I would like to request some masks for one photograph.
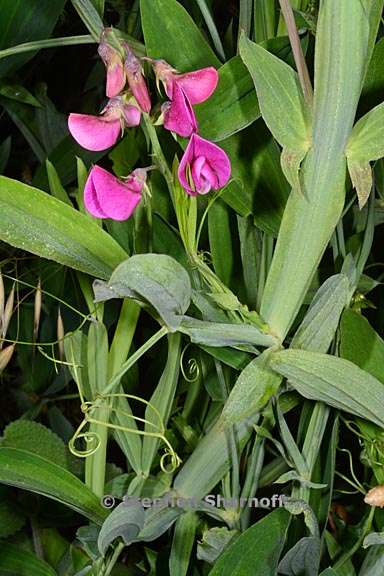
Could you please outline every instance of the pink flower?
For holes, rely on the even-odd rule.
[[[193,105],[201,103],[208,99],[213,93],[217,86],[219,78],[218,73],[215,68],[211,67],[204,68],[196,71],[180,74],[166,62],[162,60],[153,61],[153,65],[157,78],[164,83],[167,96],[172,100],[175,96],[173,95],[175,83],[181,88],[191,104]]]
[[[126,78],[122,58],[118,51],[116,50],[107,42],[105,33],[103,33],[100,45],[99,44],[98,51],[99,55],[103,61],[107,69],[107,73],[106,94],[108,98],[112,98],[119,95],[119,94],[124,88],[126,82]]]
[[[125,61],[125,70],[128,81],[129,87],[139,106],[143,112],[149,113],[151,109],[151,102],[146,83],[142,71],[142,66],[140,61],[131,50],[128,45],[124,45],[127,53]]]
[[[164,115],[164,127],[169,130],[183,137],[189,137],[194,132],[196,132],[198,128],[196,118],[191,103],[181,87],[176,83],[173,88],[173,94],[172,101],[164,104],[162,108]]]
[[[99,151],[107,149],[115,144],[121,134],[124,127],[130,127],[140,125],[141,114],[137,107],[129,103],[118,97],[110,100],[100,116],[97,116],[85,114],[71,113],[68,119],[68,127],[70,132],[73,137],[82,147],[92,151]]]
[[[110,218],[114,220],[121,221],[128,219],[132,214],[142,198],[142,192],[146,179],[146,170],[142,169],[136,169],[123,181],[99,166],[95,165],[90,172],[84,190],[84,203],[86,208],[89,213],[98,218]]]
[[[216,145],[194,133],[192,135],[179,166],[178,175],[180,183],[187,193],[194,196],[198,194],[207,194],[211,189],[217,190],[225,186],[230,178],[231,170],[230,160],[224,151]]]

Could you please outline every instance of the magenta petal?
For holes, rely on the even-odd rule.
[[[212,187],[215,191],[226,185],[230,177],[231,167],[229,159],[225,152],[216,145],[194,133],[191,138],[180,163],[178,174],[179,180],[186,192],[191,195],[202,194],[206,194]]]
[[[107,216],[100,206],[97,196],[96,190],[93,181],[93,176],[94,168],[92,168],[87,179],[84,190],[84,204],[87,211],[92,215],[97,218],[107,218]]]
[[[120,221],[125,220],[130,217],[141,199],[141,193],[132,190],[128,182],[123,182],[99,166],[95,166],[92,171],[93,184],[96,192],[98,202],[101,209],[106,215],[109,218]]]
[[[197,121],[192,107],[188,99],[181,88],[175,83],[173,91],[173,98],[169,106],[167,106],[164,116],[164,127],[169,130],[183,137],[188,137],[197,130]]]
[[[140,124],[141,118],[141,111],[135,106],[130,104],[126,104],[123,108],[123,113],[126,127],[132,127],[137,126]]]
[[[179,181],[181,185],[188,194],[195,196],[198,193],[191,186],[187,176],[188,171],[189,171],[193,161],[194,155],[194,133],[190,140],[182,158],[178,170],[178,175]]]
[[[68,120],[68,127],[71,134],[76,141],[84,148],[93,151],[99,151],[107,149],[116,143],[121,133],[121,125],[119,119],[111,120],[107,120],[102,117],[84,114],[70,113]]]
[[[120,93],[124,88],[126,80],[125,76],[125,72],[123,66],[121,62],[117,62],[107,67],[107,75],[106,94],[108,98],[112,98],[120,94]]]
[[[217,86],[219,78],[218,73],[214,67],[208,67],[195,71],[179,75],[174,77],[174,84],[176,83],[181,87],[191,103],[194,105],[203,102],[209,98],[215,90]]]
[[[194,150],[195,157],[204,156],[207,163],[217,178],[217,185],[213,188],[218,189],[224,187],[227,183],[230,177],[231,169],[230,161],[226,153],[218,146],[210,141],[206,140],[195,134],[192,135]]]

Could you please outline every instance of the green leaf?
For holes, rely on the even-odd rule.
[[[241,216],[253,215],[255,224],[264,231],[273,236],[277,235],[290,189],[288,184],[282,173],[280,162],[280,149],[268,131],[261,119],[244,131],[224,141],[220,145],[227,153],[231,160],[233,180],[221,194],[221,198],[234,210]],[[253,146],[248,146],[251,140]]]
[[[63,468],[35,454],[15,448],[0,448],[0,482],[6,484],[37,493],[60,502],[78,512],[97,524],[101,524],[108,513],[101,505],[99,499],[75,476]]]
[[[12,179],[0,175],[0,212],[3,216],[0,220],[0,239],[14,246],[55,261],[59,263],[101,278],[108,278],[115,267],[127,257],[126,253],[110,236],[88,218],[77,211],[56,199],[32,187]]]
[[[221,418],[225,425],[240,422],[247,417],[253,415],[262,409],[267,403],[276,393],[281,383],[281,377],[269,369],[267,365],[267,361],[269,357],[269,352],[266,352],[249,363],[245,369],[240,374],[227,400],[222,413]]]
[[[263,576],[277,574],[278,563],[285,541],[286,535],[290,520],[290,515],[285,509],[278,509],[269,514],[243,533],[233,544],[229,546],[219,558],[214,567],[210,572],[208,576],[229,576],[235,574],[238,576]]]
[[[208,223],[209,245],[214,269],[216,274],[223,282],[228,287],[231,283],[234,265],[233,250],[231,213],[228,206],[221,199],[216,199],[210,207],[208,214]]]
[[[76,36],[61,37],[43,40],[40,40],[19,44],[8,49],[0,50],[0,59],[7,58],[14,55],[28,52],[32,52],[40,49],[74,45],[91,44],[95,43],[95,40],[89,35],[80,35]]]
[[[101,554],[104,555],[108,547],[116,538],[121,537],[127,546],[135,540],[144,526],[145,512],[143,507],[137,498],[137,501],[123,502],[116,507],[104,522],[98,537],[98,547]]]
[[[38,558],[32,553],[27,550],[24,550],[19,546],[7,543],[0,543],[0,576],[56,576],[55,570],[46,562]]]
[[[24,514],[16,507],[14,501],[10,500],[0,500],[0,538],[7,538],[12,535],[19,531],[24,525],[26,521]]]
[[[293,348],[300,348],[311,351],[323,352],[327,352],[338,326],[341,314],[348,301],[349,292],[350,290],[348,278],[343,274],[338,274],[327,279],[317,292],[305,317],[295,334],[290,347]]]
[[[343,313],[340,328],[340,346],[339,350],[341,357],[346,359],[352,362],[379,380],[384,384],[384,341],[371,326],[366,318],[360,314],[352,310],[348,309]]]
[[[205,102],[195,107],[199,126],[199,131],[203,137],[212,141],[220,141],[245,128],[260,116],[258,104],[253,81],[246,67],[239,56],[236,56],[219,68],[219,82],[217,88],[211,97]]]
[[[108,283],[94,282],[94,288],[97,302],[118,297],[131,298],[152,306],[168,326],[174,330],[178,328],[184,314],[189,307],[191,296],[191,286],[188,274],[184,268],[174,259],[167,255],[151,254],[138,254],[120,264],[113,273]]]
[[[181,72],[189,71],[208,66],[220,67],[220,62],[212,50],[189,14],[176,0],[140,0],[142,24],[146,47],[148,56],[165,60]]]
[[[353,129],[347,145],[346,152],[349,171],[353,185],[356,189],[359,201],[359,205],[360,209],[364,206],[369,196],[373,184],[372,171],[369,162],[380,159],[384,156],[384,103],[377,106],[369,112],[357,122]]]
[[[63,187],[54,165],[46,158],[46,166],[49,184],[50,191],[53,196],[58,199],[72,207],[72,203],[64,187]]]
[[[380,545],[384,544],[384,532],[380,532],[380,533],[376,532],[372,532],[364,538],[363,544],[363,548],[367,548],[374,545]]]
[[[41,107],[41,103],[23,86],[18,84],[11,84],[7,82],[1,81],[0,84],[0,95],[29,105],[37,107]]]
[[[357,415],[383,427],[384,421],[382,407],[384,400],[384,386],[378,380],[349,361],[339,358],[324,354],[292,349],[274,353],[271,357],[271,367],[279,373],[287,378],[291,385],[303,396],[309,399],[321,401],[341,410]]]
[[[321,542],[319,537],[310,536],[301,538],[286,554],[279,565],[279,574],[282,576],[295,576],[299,574],[307,576],[318,576],[319,573],[320,551]]]
[[[298,188],[298,174],[301,162],[304,158],[310,146],[310,124],[309,113],[304,100],[297,74],[290,66],[260,46],[250,41],[243,35],[240,41],[240,54],[252,77],[256,88],[259,104],[264,120],[273,135],[283,148],[282,167],[285,175],[293,188]]]
[[[101,17],[94,4],[89,0],[71,0],[74,7],[77,12],[90,33],[97,42],[99,42],[101,35],[102,31],[104,27]]]
[[[16,448],[33,453],[45,458],[55,464],[64,468],[67,468],[67,451],[63,440],[48,428],[39,423],[23,419],[19,419],[14,421],[7,426],[0,441],[0,447],[12,448]]]
[[[228,545],[230,541],[238,536],[238,532],[235,530],[229,530],[225,527],[213,527],[203,532],[202,539],[197,544],[197,559],[213,564],[217,559],[218,557]]]
[[[27,4],[24,0],[2,0],[1,5],[0,36],[0,50],[6,49],[21,43],[41,40],[50,36],[63,9],[66,0],[28,0]],[[33,52],[29,54],[14,56],[0,62],[0,76],[4,76],[13,72],[34,56]]]
[[[277,343],[272,336],[263,332],[258,328],[249,324],[237,324],[223,323],[204,321],[185,316],[182,321],[178,329],[183,333],[189,336],[192,342],[214,347],[237,346],[244,344],[250,344],[264,346],[271,346]]]
[[[194,544],[195,536],[199,518],[195,512],[189,510],[184,513],[178,518],[176,522],[169,562],[170,576],[186,576]]]

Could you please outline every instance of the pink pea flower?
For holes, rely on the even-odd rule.
[[[219,78],[218,73],[215,68],[211,67],[204,68],[196,71],[180,74],[166,62],[163,60],[157,60],[152,62],[155,73],[158,79],[163,82],[167,96],[172,100],[174,97],[174,87],[176,84],[181,88],[191,104],[193,105],[201,103],[208,99],[213,93],[217,86]]]
[[[217,190],[225,186],[230,178],[231,170],[230,160],[226,154],[221,148],[209,141],[202,138],[194,133],[192,135],[179,166],[178,174],[179,180],[182,186],[187,193],[193,196],[200,194],[207,194],[211,189]]]
[[[182,137],[189,137],[193,133],[197,131],[198,127],[194,111],[188,98],[181,87],[176,83],[173,88],[173,94],[172,101],[164,104],[162,108],[164,116],[164,127]]]
[[[142,196],[142,191],[146,181],[146,169],[136,169],[124,180],[120,180],[115,176],[99,166],[95,165],[90,172],[84,190],[84,203],[86,208],[89,213],[98,218],[108,218],[119,221],[127,220],[130,217],[141,200]]]
[[[142,66],[140,61],[126,43],[125,47],[126,49],[125,70],[129,86],[129,87],[139,106],[143,112],[149,113],[151,109],[151,102],[148,90],[142,71]]]
[[[110,100],[101,115],[97,116],[85,114],[71,113],[68,119],[68,127],[71,134],[76,141],[84,148],[93,151],[99,151],[107,149],[116,143],[122,132],[125,127],[132,127],[140,124],[141,114],[140,109],[119,97]]]
[[[108,29],[105,29],[102,34],[101,41],[98,48],[98,53],[105,65],[107,69],[106,94],[109,99],[119,95],[125,86],[126,80],[125,72],[121,54],[110,45],[107,40]]]

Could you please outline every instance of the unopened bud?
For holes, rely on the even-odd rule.
[[[15,344],[13,344],[9,346],[0,351],[0,373],[4,370],[10,361],[13,354],[15,348]]]
[[[384,485],[380,485],[373,488],[367,493],[363,501],[371,506],[373,506],[383,508],[384,506]]]
[[[130,89],[139,106],[143,112],[149,113],[151,109],[151,102],[146,83],[142,71],[142,66],[140,61],[128,46],[126,46],[127,53],[125,61],[125,71]]]

